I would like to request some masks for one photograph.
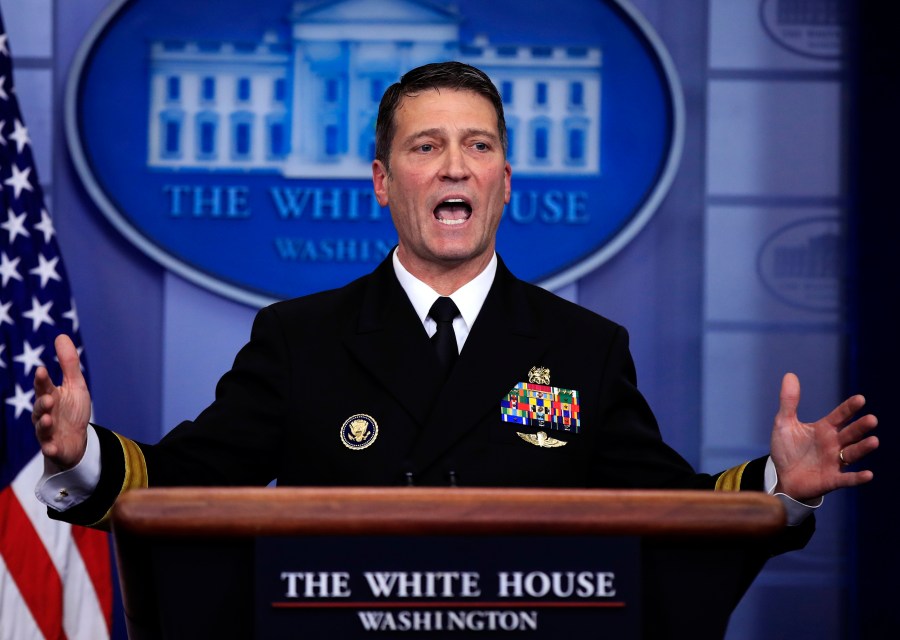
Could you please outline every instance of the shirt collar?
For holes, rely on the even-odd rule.
[[[495,252],[485,269],[473,279],[461,287],[450,296],[458,308],[467,329],[471,329],[485,301],[496,274],[497,266],[497,256]],[[440,295],[429,286],[414,276],[399,262],[396,249],[393,253],[393,267],[398,280],[411,302],[421,322],[425,325],[428,312],[434,302]]]

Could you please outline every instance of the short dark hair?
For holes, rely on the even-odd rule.
[[[497,115],[497,124],[501,145],[505,156],[507,151],[508,141],[502,102],[499,92],[488,76],[478,68],[461,62],[449,61],[424,65],[409,71],[401,77],[400,81],[390,86],[385,92],[380,103],[376,124],[376,139],[375,157],[383,163],[388,170],[391,146],[396,130],[395,114],[404,97],[413,97],[424,91],[446,89],[471,91],[488,99],[494,107]]]

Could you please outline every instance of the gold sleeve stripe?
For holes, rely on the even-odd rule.
[[[148,476],[146,462],[142,452],[138,445],[133,441],[120,435],[116,434],[123,448],[125,460],[125,475],[120,494],[131,489],[148,487]]]
[[[724,472],[718,477],[715,488],[716,491],[740,491],[742,475],[749,462],[746,462],[738,466],[729,469]]]
[[[142,452],[138,445],[133,441],[118,434],[115,434],[122,446],[125,470],[123,483],[119,495],[131,489],[144,488],[149,487],[146,462]],[[112,508],[112,504],[102,519],[89,526],[108,530]]]

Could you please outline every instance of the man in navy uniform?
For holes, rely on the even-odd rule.
[[[215,401],[195,420],[182,423],[155,445],[142,444],[90,423],[90,399],[71,340],[60,335],[56,347],[64,378],[57,387],[42,367],[36,372],[33,420],[47,468],[37,490],[53,518],[101,527],[119,493],[135,487],[178,485],[264,485],[276,478],[281,485],[419,485],[751,489],[778,494],[789,510],[784,548],[804,545],[813,527],[808,513],[829,491],[870,481],[871,471],[846,469],[878,447],[875,416],[854,417],[865,405],[862,396],[852,396],[819,421],[807,424],[798,420],[799,382],[791,373],[784,378],[771,441],[771,455],[714,475],[698,474],[662,440],[653,415],[638,389],[624,328],[512,276],[495,252],[495,233],[511,191],[511,166],[506,160],[507,137],[500,97],[486,74],[470,66],[452,61],[413,69],[385,93],[378,115],[373,181],[378,203],[389,208],[400,239],[397,248],[374,272],[342,288],[275,304],[258,312],[250,339],[217,387]],[[566,430],[527,403],[529,385],[556,401],[573,399]],[[512,395],[523,402],[502,405]]]

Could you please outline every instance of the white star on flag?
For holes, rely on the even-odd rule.
[[[16,141],[17,147],[17,153],[21,154],[23,151],[26,145],[30,144],[30,138],[28,134],[28,130],[21,121],[16,120],[14,124],[14,131],[8,136],[10,140]]]
[[[2,278],[2,286],[5,287],[11,278],[21,281],[22,277],[19,273],[17,268],[21,258],[17,257],[11,260],[7,255],[6,252],[0,252],[0,278]]]
[[[43,254],[38,254],[39,265],[28,272],[41,278],[41,289],[45,288],[47,284],[50,280],[61,281],[61,278],[56,270],[56,266],[59,261],[59,256],[55,256],[51,260],[47,260]]]
[[[17,237],[21,235],[24,237],[30,237],[30,234],[26,228],[24,223],[28,213],[23,213],[17,216],[13,210],[9,208],[7,221],[1,224],[0,227],[7,230],[9,234],[9,244],[12,245]]]
[[[6,404],[15,407],[15,418],[18,419],[24,411],[32,412],[33,408],[33,405],[31,401],[34,395],[34,389],[24,391],[19,384],[15,384],[15,396],[6,399]]]
[[[9,309],[13,306],[11,301],[6,303],[0,302],[0,325],[1,327],[5,322],[11,325],[15,325],[9,313]]]
[[[22,313],[23,317],[32,319],[32,331],[37,332],[41,325],[45,323],[51,325],[56,325],[49,312],[53,305],[53,300],[49,301],[44,304],[39,303],[37,297],[32,296],[32,306],[31,310]]]
[[[36,348],[32,348],[29,342],[26,339],[23,344],[24,352],[12,359],[16,362],[22,363],[24,367],[24,372],[26,376],[30,375],[33,368],[46,365],[40,357],[45,349],[45,345],[40,345]]]
[[[41,221],[33,226],[34,229],[43,233],[45,245],[49,243],[55,232],[55,229],[52,222],[52,219],[46,210],[41,210]]]
[[[75,302],[74,298],[70,300],[70,309],[62,314],[64,318],[69,319],[73,326],[73,332],[79,332],[79,319]]]
[[[33,191],[29,178],[32,168],[27,166],[24,170],[19,169],[17,165],[15,164],[11,165],[12,176],[4,181],[5,184],[14,188],[14,198],[18,199],[20,197],[22,190]]]

